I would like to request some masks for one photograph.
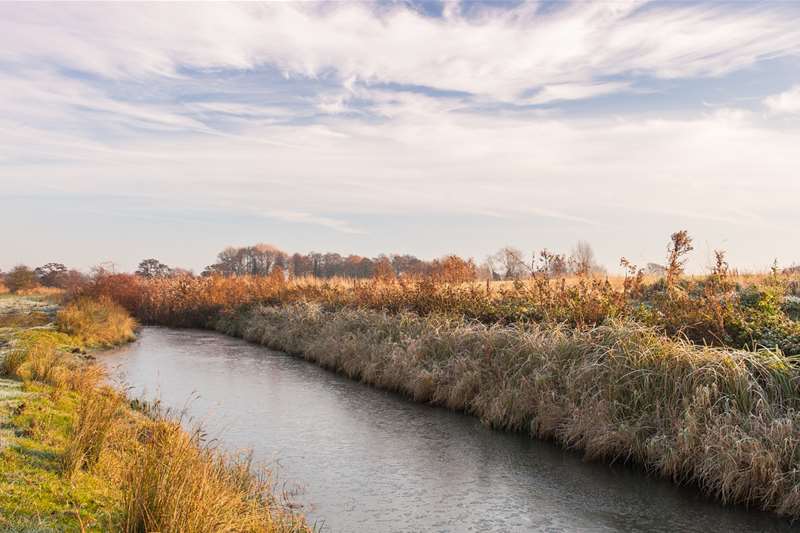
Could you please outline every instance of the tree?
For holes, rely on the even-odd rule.
[[[162,278],[169,277],[172,272],[171,268],[167,265],[154,258],[142,260],[139,264],[135,274],[145,278]]]
[[[5,277],[5,284],[11,293],[16,293],[20,291],[36,288],[39,284],[39,280],[35,272],[28,267],[23,265],[18,265],[11,270]]]
[[[378,280],[387,281],[395,280],[395,273],[392,268],[390,260],[385,255],[375,260],[373,277]]]
[[[492,271],[498,273],[508,280],[513,279],[519,279],[530,273],[530,269],[523,258],[523,253],[518,249],[508,246],[506,246],[490,257],[486,259]]]
[[[594,252],[590,244],[585,241],[579,241],[572,250],[568,261],[573,273],[579,276],[587,276],[596,269],[597,265],[596,265]]]
[[[477,277],[477,267],[472,259],[465,260],[456,255],[449,255],[433,261],[431,270],[433,276],[441,281],[452,283],[460,283],[468,281],[474,281]]]
[[[203,275],[220,274],[224,276],[240,276],[244,275],[261,276],[269,275],[274,265],[278,265],[283,268],[287,265],[288,257],[284,252],[271,245],[262,243],[247,247],[238,248],[227,247],[217,255],[218,262],[205,268]]]
[[[38,278],[41,284],[47,287],[56,287],[63,288],[62,286],[64,278],[67,272],[67,268],[63,264],[52,262],[36,268],[34,272]]]

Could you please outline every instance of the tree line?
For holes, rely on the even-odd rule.
[[[545,250],[526,256],[521,250],[506,246],[479,264],[472,258],[463,258],[453,254],[430,260],[424,260],[410,254],[382,254],[375,257],[314,252],[289,254],[272,245],[262,243],[243,247],[227,247],[217,254],[216,260],[201,272],[200,276],[257,276],[280,275],[288,277],[343,278],[363,279],[428,278],[449,282],[459,282],[477,280],[515,280],[539,275],[556,276],[572,274],[582,275],[602,271],[595,261],[591,246],[581,241],[569,255],[553,253]],[[55,261],[33,269],[21,264],[6,273],[0,272],[0,279],[11,292],[32,289],[41,286],[67,289],[78,286],[86,281],[87,275]],[[139,263],[134,273],[145,278],[171,277],[194,274],[190,270],[170,266],[155,258],[146,258]],[[107,272],[109,266],[97,266],[90,275]]]
[[[580,240],[568,254],[552,252],[546,249],[529,253],[507,245],[478,264],[471,258],[463,258],[453,254],[426,261],[410,254],[383,254],[373,257],[348,254],[311,252],[290,254],[274,246],[265,243],[239,247],[227,247],[218,253],[215,262],[209,265],[201,272],[200,276],[265,276],[368,279],[426,278],[449,282],[460,282],[478,280],[514,280],[539,277],[587,276],[607,273],[597,262],[591,244]],[[20,264],[7,273],[0,272],[0,279],[12,293],[41,286],[68,289],[80,286],[91,276],[109,271],[109,266],[97,266],[89,276],[60,263],[50,262],[34,269]],[[163,278],[194,274],[190,270],[170,266],[155,258],[141,260],[134,274],[147,278]],[[664,275],[669,272],[669,267],[650,262],[642,272]],[[679,237],[686,232],[678,232]]]

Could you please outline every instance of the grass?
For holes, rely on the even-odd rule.
[[[119,513],[122,497],[120,490],[95,473],[83,472],[71,480],[62,475],[61,456],[70,439],[72,423],[80,400],[77,392],[54,394],[51,386],[29,382],[24,388],[26,395],[14,406],[4,405],[1,409],[7,419],[5,423],[15,431],[15,437],[0,453],[0,528],[4,531],[57,531],[70,532],[93,531],[112,531],[119,520]]]
[[[363,382],[405,394],[416,401],[429,402],[474,414],[490,425],[555,440],[583,452],[589,458],[631,462],[680,483],[691,483],[723,502],[742,503],[798,518],[800,514],[800,399],[797,389],[800,378],[795,359],[772,351],[751,352],[704,347],[666,337],[649,328],[630,322],[611,322],[588,330],[540,325],[488,325],[456,318],[347,308],[330,311],[315,303],[285,306],[256,306],[220,319],[216,326],[223,332],[295,354]]]
[[[70,478],[82,469],[90,469],[97,464],[104,449],[109,435],[119,415],[123,405],[123,399],[120,394],[108,388],[90,387],[81,396],[71,436],[62,454],[62,470]]]
[[[485,283],[439,283],[429,279],[369,280],[320,280],[305,278],[284,280],[278,277],[199,277],[185,276],[149,279],[123,274],[100,276],[85,290],[88,294],[111,297],[145,323],[184,327],[207,327],[222,314],[253,304],[288,305],[300,302],[315,302],[330,310],[349,308],[365,308],[395,313],[407,311],[422,315],[442,314],[476,320],[488,325],[535,322],[551,324],[565,323],[578,328],[598,326],[609,320],[622,319],[635,320],[675,338],[688,338],[697,343],[748,349],[777,348],[788,354],[800,354],[800,326],[790,300],[800,295],[800,274],[776,274],[759,276],[736,275],[721,267],[707,276],[677,278],[668,284],[663,278],[648,278],[634,269],[628,277],[621,279],[588,277],[561,279],[538,278],[521,281]]]
[[[124,308],[108,298],[93,299],[89,298],[79,298],[70,302],[58,312],[56,322],[57,328],[78,341],[82,345],[95,348],[104,348],[113,346],[133,340],[136,324]]]
[[[83,299],[67,304],[58,314],[55,328],[38,326],[11,332],[12,344],[2,361],[2,374],[23,381],[0,380],[0,482],[0,528],[4,531],[38,531],[215,532],[284,532],[309,531],[302,517],[272,495],[271,486],[251,471],[249,463],[228,457],[153,410],[142,412],[132,409],[121,393],[101,385],[102,372],[75,353],[89,348],[111,346],[131,339],[135,323],[120,306],[108,300],[91,301]],[[14,324],[30,324],[22,319],[15,319]]]
[[[175,422],[158,418],[138,429],[138,445],[126,469],[124,480],[124,502],[125,516],[124,531],[132,533],[153,531],[189,533],[218,532],[300,532],[309,530],[302,518],[282,511],[282,507],[272,495],[272,488],[268,482],[252,475],[249,460],[235,460],[200,442],[197,434],[189,435]]]

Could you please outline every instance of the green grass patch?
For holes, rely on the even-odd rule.
[[[30,384],[24,387],[29,394],[16,404],[8,403],[0,407],[0,415],[7,420],[5,424],[15,435],[0,454],[0,529],[7,531],[57,531],[61,532],[106,531],[118,529],[121,494],[110,482],[90,472],[80,472],[70,480],[62,476],[61,459],[75,420],[79,401],[77,393],[57,391],[48,385]]]

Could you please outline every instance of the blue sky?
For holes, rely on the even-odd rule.
[[[696,239],[692,269],[703,270],[716,247],[728,249],[732,264],[763,270],[776,258],[785,265],[800,261],[800,179],[800,3],[408,3],[382,2],[374,4],[0,4],[0,225],[2,233],[0,268],[57,260],[83,269],[105,260],[131,270],[141,258],[155,256],[172,265],[201,269],[223,246],[268,242],[290,251],[336,251],[368,255],[397,252],[432,257],[452,252],[481,259],[501,246],[566,251],[579,239],[591,241],[600,260],[613,272],[621,255],[640,263],[662,260],[668,233],[685,227]]]

